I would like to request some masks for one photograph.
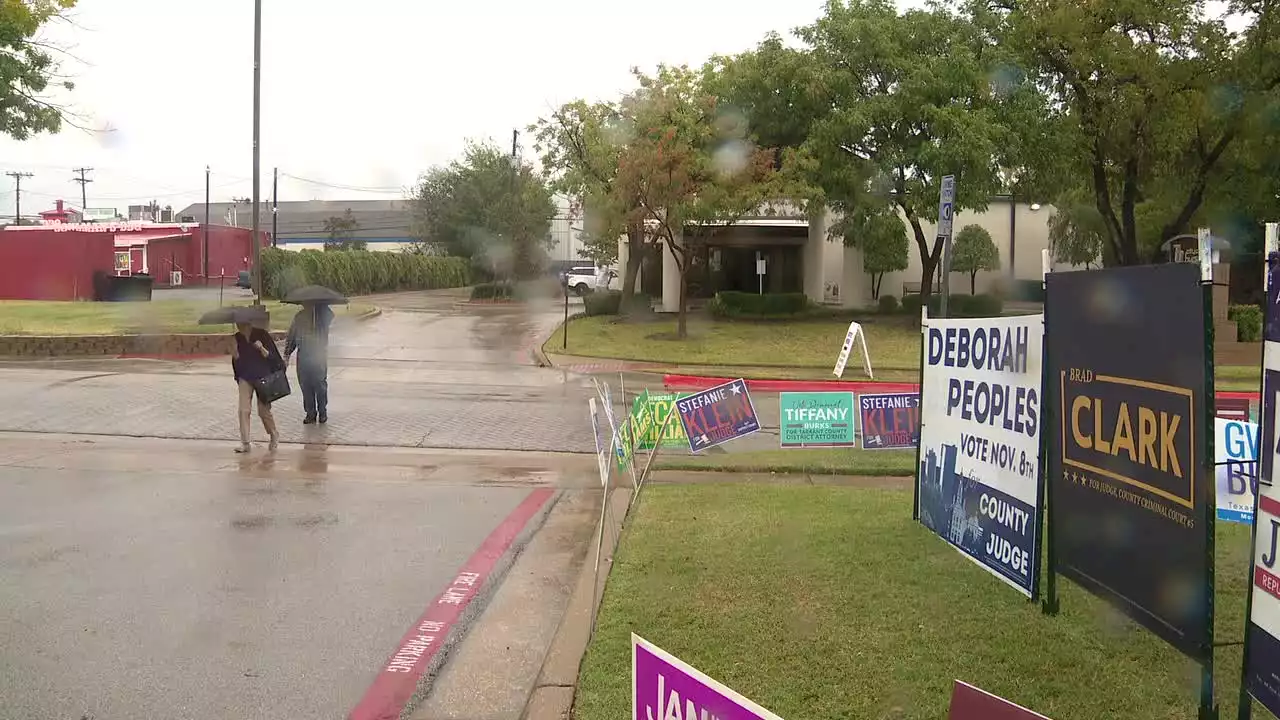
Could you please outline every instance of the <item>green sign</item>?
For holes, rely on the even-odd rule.
[[[659,444],[664,447],[688,447],[688,441],[679,417],[673,416],[676,401],[688,395],[686,394],[664,393],[662,394],[646,394],[646,403],[649,419],[636,428],[635,436],[638,441],[635,447],[641,450],[650,450]],[[666,429],[662,437],[657,438],[665,423]]]
[[[856,444],[856,423],[855,396],[852,392],[784,393],[780,394],[780,425],[781,447],[786,448],[817,447],[850,447]]]

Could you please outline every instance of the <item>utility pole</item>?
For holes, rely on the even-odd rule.
[[[512,149],[511,154],[513,161],[518,157],[518,139],[519,133],[518,129],[513,129]]]
[[[204,219],[204,224],[202,228],[203,250],[203,274],[206,287],[208,286],[209,280],[209,252],[210,228],[210,206],[211,174],[210,167],[206,164],[206,177]]]
[[[273,168],[272,209],[272,246],[277,248],[278,244],[277,238],[278,234],[278,168]]]
[[[86,177],[86,173],[93,171],[93,168],[81,167],[72,171],[79,175],[72,180],[79,183],[81,187],[82,202],[81,209],[83,218],[83,214],[87,209],[87,184],[94,181]]]
[[[13,171],[5,174],[15,179],[15,224],[21,227],[21,212],[20,208],[21,188],[21,183],[23,178],[29,178],[34,176],[29,172],[23,172]]]
[[[259,237],[260,183],[260,125],[261,103],[261,56],[262,34],[262,0],[254,0],[254,38],[252,128],[253,143],[252,152],[252,195],[253,209],[252,226],[253,286],[257,304],[262,305],[261,245]]]
[[[238,205],[252,202],[252,198],[240,197],[233,197],[232,200],[233,204],[232,209],[232,224],[236,227],[240,227],[238,224]]]

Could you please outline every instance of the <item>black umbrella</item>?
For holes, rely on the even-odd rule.
[[[234,306],[224,306],[205,313],[197,322],[201,325],[221,325],[246,323],[251,324],[267,322],[268,317],[264,309],[256,307]]]
[[[348,304],[349,299],[339,293],[326,287],[315,285],[309,285],[290,291],[282,301],[283,303],[304,305],[311,304],[323,305],[342,304]]]

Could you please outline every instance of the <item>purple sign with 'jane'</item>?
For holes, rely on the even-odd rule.
[[[779,717],[643,639],[632,633],[633,720],[782,720]]]

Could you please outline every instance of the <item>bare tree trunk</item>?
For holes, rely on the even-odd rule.
[[[627,261],[623,270],[623,285],[621,293],[621,308],[624,315],[631,309],[636,280],[642,266],[644,255],[648,248],[644,241],[645,236],[643,224],[632,224],[628,229],[627,237],[628,253]]]
[[[905,209],[921,257],[922,273],[920,285],[920,291],[922,307],[927,307],[932,293],[934,275],[935,275],[941,258],[942,244],[941,238],[935,238],[934,246],[930,249],[918,217],[909,207]]]
[[[680,267],[679,302],[677,328],[677,338],[683,340],[687,338],[687,299],[688,285],[687,270],[684,263],[678,263]]]

